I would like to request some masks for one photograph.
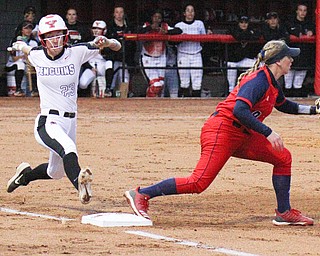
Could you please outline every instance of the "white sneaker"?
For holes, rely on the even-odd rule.
[[[91,171],[89,168],[85,168],[80,171],[78,178],[78,186],[79,196],[81,203],[86,204],[87,204],[91,201],[92,195],[91,184],[93,176]]]

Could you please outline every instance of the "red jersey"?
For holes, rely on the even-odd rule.
[[[241,100],[245,102],[249,105],[252,115],[262,122],[267,116],[271,114],[274,106],[280,105],[283,103],[276,103],[277,98],[279,94],[278,88],[273,85],[271,77],[269,72],[266,66],[263,66],[256,71],[242,78],[240,85],[236,86],[232,92],[229,95],[223,102],[219,103],[216,109],[219,113],[219,115],[222,115],[233,120],[239,121],[233,114],[233,110],[235,106],[237,100]],[[245,92],[238,95],[240,90],[243,86],[247,86]],[[261,90],[264,90],[263,96],[261,98]],[[259,92],[259,97],[254,97],[258,94],[256,93]]]
[[[145,53],[153,57],[158,57],[165,53],[165,41],[145,41],[143,45]],[[163,31],[168,31],[168,24],[164,22],[162,22],[160,28],[162,29],[160,30],[152,30],[147,33],[149,34],[163,34]],[[146,23],[145,26],[152,26],[148,23]]]

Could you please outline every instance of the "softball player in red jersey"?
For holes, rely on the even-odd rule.
[[[161,96],[161,93],[164,86],[164,79],[166,63],[166,46],[165,41],[145,41],[142,47],[140,63],[142,67],[159,67],[159,69],[143,69],[145,77],[149,84],[146,93],[146,97],[157,97]],[[162,22],[162,12],[159,10],[155,10],[151,18],[153,23],[146,22],[143,26],[141,33],[156,34],[180,34],[182,31],[178,28],[174,28],[170,27],[166,22]]]
[[[178,67],[198,67],[198,68],[203,66],[201,53],[202,47],[200,42],[195,42],[185,41],[178,44],[177,49],[177,61]],[[188,96],[189,88],[191,82],[192,88],[192,96],[197,97],[201,97],[201,89],[203,73],[203,69],[178,69],[180,80],[180,85],[182,92],[182,96]],[[180,28],[183,32],[183,34],[207,34],[203,22],[200,20],[195,20],[195,11],[193,5],[187,5],[184,10],[185,20],[176,24],[176,27]]]
[[[37,117],[35,123],[34,131],[37,142],[50,150],[49,161],[38,166],[32,169],[28,163],[21,163],[17,168],[16,173],[8,182],[6,191],[10,193],[20,186],[26,186],[30,181],[41,179],[60,179],[66,174],[70,181],[79,192],[80,201],[85,204],[91,200],[92,195],[91,188],[92,174],[90,168],[85,168],[81,170],[78,160],[78,154],[76,146],[77,88],[79,77],[80,68],[83,63],[94,57],[98,56],[99,52],[98,48],[109,47],[114,50],[118,50],[122,47],[118,41],[104,37],[97,37],[93,42],[76,45],[68,47],[66,43],[68,39],[68,30],[62,18],[58,15],[51,14],[42,18],[39,23],[39,35],[42,46],[37,48],[33,48],[21,41],[14,43],[12,47],[13,50],[20,50],[27,54],[30,62],[36,69],[41,111]]]
[[[302,105],[286,99],[277,81],[280,77],[289,71],[294,57],[299,56],[300,48],[290,48],[282,41],[276,41],[267,42],[258,55],[255,65],[245,73],[241,74],[238,80],[238,84],[226,99],[217,105],[215,113],[205,122],[201,132],[201,157],[196,167],[190,176],[183,178],[171,178],[149,187],[126,191],[125,196],[135,214],[148,218],[148,200],[156,196],[177,194],[196,193],[201,193],[208,187],[231,156],[273,164],[273,174],[272,178],[277,200],[276,218],[272,221],[276,225],[313,225],[313,219],[304,216],[297,210],[291,208],[289,195],[291,175],[291,154],[285,147],[280,136],[269,127],[261,122],[272,112],[273,107],[282,112],[293,114],[316,114],[320,112],[316,106]],[[261,62],[265,63],[259,68]]]

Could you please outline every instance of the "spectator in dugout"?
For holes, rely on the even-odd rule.
[[[95,57],[90,59],[89,61],[82,65],[83,72],[79,80],[79,89],[87,89],[91,85],[91,96],[96,97],[104,98],[105,97],[112,97],[112,94],[110,90],[112,79],[113,78],[112,61],[111,60],[107,60],[103,57],[106,53],[106,48],[100,49],[100,54]],[[92,38],[89,40],[93,42],[95,38],[99,36],[106,36],[107,27],[106,22],[102,20],[95,20],[92,25],[91,31],[92,33]],[[94,82],[98,84],[92,84]]]
[[[22,97],[26,96],[26,92],[22,88],[23,76],[24,78],[26,67],[26,58],[25,54],[21,51],[11,51],[5,68],[6,72],[14,72],[16,87],[14,94],[14,96],[18,97]],[[16,37],[12,39],[10,45],[18,41],[22,41],[31,46],[34,47],[38,46],[38,42],[33,38],[32,32],[33,28],[33,24],[25,20],[21,25],[21,29],[20,33]],[[38,91],[36,83],[36,78],[35,73],[32,77],[32,87],[31,96],[35,97],[38,96]]]
[[[82,42],[87,42],[90,40],[91,34],[90,29],[83,23],[78,20],[77,10],[71,7],[67,10],[66,17],[66,22],[65,22],[69,32],[69,35],[68,40],[69,38],[68,44],[72,44],[71,45]]]
[[[203,66],[202,55],[201,56],[202,47],[200,42],[190,41],[183,41],[178,44],[177,49],[177,64],[179,68],[181,67],[182,69],[178,69],[180,80],[180,92],[181,97],[186,97],[190,96],[190,89],[192,89],[191,96],[194,97],[201,97],[202,82],[203,74],[203,69],[199,69]],[[202,35],[206,34],[205,27],[203,21],[195,19],[195,7],[191,4],[186,4],[183,10],[184,20],[175,25],[182,30],[184,34]],[[193,67],[198,69],[184,69],[186,67]]]
[[[143,73],[145,77],[148,82],[148,87],[146,93],[146,97],[160,97],[164,86],[164,79],[166,63],[166,41],[145,41],[142,46],[140,62],[141,67],[143,68]],[[170,35],[183,33],[181,32],[183,31],[179,28],[169,26],[168,23],[162,21],[163,17],[162,11],[158,9],[154,11],[151,16],[151,22],[145,22],[140,32],[140,33],[155,34],[170,34]],[[144,69],[144,68],[150,67],[150,69]]]
[[[32,24],[33,26],[32,33],[33,39],[35,39],[38,43],[39,45],[38,30],[38,25],[36,19],[36,12],[35,7],[31,6],[27,6],[24,10],[23,14],[24,16],[24,20],[20,23],[18,25],[15,30],[15,32],[14,36],[16,37],[20,35],[23,27],[23,23],[26,22],[28,22]]]
[[[295,59],[292,65],[292,69],[284,76],[285,82],[285,94],[289,96],[307,96],[307,90],[303,86],[304,81],[307,75],[307,70],[302,68],[310,67],[314,67],[315,61],[315,44],[306,43],[300,42],[302,43],[291,43],[290,45],[293,47],[297,47],[301,49],[301,54],[297,57]],[[286,24],[288,32],[292,35],[296,37],[303,37],[301,36],[311,37],[315,35],[315,26],[313,22],[307,17],[308,9],[307,5],[304,3],[299,3],[296,7],[295,15],[293,18],[288,20]]]
[[[229,92],[231,92],[235,86],[237,82],[238,73],[238,69],[247,69],[253,66],[255,62],[256,58],[256,53],[258,52],[257,47],[260,47],[260,45],[253,43],[260,38],[261,34],[258,30],[253,29],[250,25],[249,18],[246,16],[241,16],[238,21],[234,28],[231,29],[231,34],[237,41],[236,43],[232,43],[228,45],[227,78],[229,86]]]
[[[68,40],[68,44],[72,45],[77,43],[86,42],[90,41],[91,37],[91,32],[89,28],[85,24],[78,20],[78,17],[76,9],[72,7],[67,8],[65,24],[68,29],[69,33]],[[81,89],[81,87],[85,87],[82,83],[82,85],[79,84],[78,92],[80,97],[86,96],[86,97],[91,95],[90,87],[87,87],[87,89]],[[91,68],[91,65],[87,62],[82,65],[80,73],[80,77],[81,77],[86,69]]]
[[[108,23],[107,28],[107,38],[112,38],[116,39],[122,43],[126,45],[121,49],[125,49],[125,64],[131,66],[135,66],[134,57],[136,50],[136,42],[127,40],[123,41],[124,34],[128,34],[133,32],[133,29],[127,19],[124,7],[120,5],[115,5],[113,12],[113,19]],[[114,96],[114,91],[119,85],[122,81],[124,76],[124,82],[130,84],[130,76],[132,76],[132,72],[126,68],[123,72],[122,66],[123,58],[123,51],[112,51],[105,47],[105,55],[106,60],[112,61],[113,65],[113,69],[109,70],[110,74],[107,75],[113,76],[111,85],[107,88],[106,94],[110,94]],[[129,96],[132,97],[133,95],[132,90],[133,89],[129,88]]]
[[[265,41],[278,40],[283,40],[288,44],[290,40],[290,35],[285,25],[281,23],[280,19],[277,12],[268,12],[266,15],[265,23],[262,25],[261,30],[262,36]]]
[[[268,12],[266,15],[265,19],[265,23],[262,25],[261,29],[262,37],[265,41],[278,40],[284,40],[288,45],[290,40],[290,35],[286,27],[283,23],[281,23],[279,16],[277,12]],[[282,87],[283,89],[284,85],[284,76],[281,76],[278,81],[278,82]]]

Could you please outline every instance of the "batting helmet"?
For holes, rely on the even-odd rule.
[[[63,31],[64,35],[63,36],[65,37],[63,41],[63,45],[65,45],[67,43],[68,39],[68,34],[69,34],[68,30],[64,21],[59,15],[55,14],[50,14],[40,19],[42,20],[39,21],[39,36],[41,43],[45,48],[46,46],[46,45],[44,41],[45,39],[44,34],[55,31]]]
[[[98,34],[94,33],[94,37],[95,36],[105,35],[107,31],[107,27],[105,22],[102,20],[97,20],[93,22],[92,29],[93,29],[97,28],[102,30],[102,34]]]

